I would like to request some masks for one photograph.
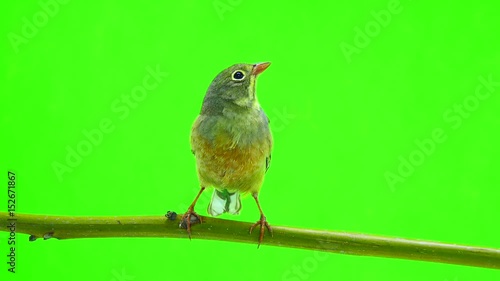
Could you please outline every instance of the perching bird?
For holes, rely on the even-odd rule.
[[[200,114],[194,122],[191,133],[191,148],[196,160],[197,170],[201,188],[195,199],[181,219],[181,227],[187,228],[188,234],[191,238],[191,226],[193,222],[193,215],[201,223],[201,218],[194,210],[195,205],[202,192],[209,187],[215,187],[207,212],[214,217],[223,213],[238,214],[241,208],[240,194],[251,193],[260,211],[260,219],[250,229],[250,234],[255,226],[260,226],[259,246],[263,238],[266,227],[272,236],[272,230],[265,217],[258,200],[258,195],[264,180],[264,176],[270,165],[273,140],[269,125],[269,120],[258,102],[255,89],[257,76],[269,66],[269,62],[254,64],[236,64],[224,70],[216,76],[209,87],[205,96]]]

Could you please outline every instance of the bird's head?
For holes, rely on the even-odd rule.
[[[206,103],[212,104],[217,100],[224,103],[228,102],[243,108],[250,108],[258,106],[258,102],[256,97],[255,90],[256,79],[258,75],[264,71],[270,64],[268,61],[263,63],[251,64],[237,64],[233,65],[219,73],[212,82],[209,87],[205,98],[204,107]]]

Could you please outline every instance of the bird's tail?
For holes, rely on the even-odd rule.
[[[211,201],[208,207],[208,213],[212,216],[217,216],[223,213],[229,213],[235,215],[239,214],[241,207],[240,193],[237,191],[230,193],[227,189],[221,190],[214,189]]]

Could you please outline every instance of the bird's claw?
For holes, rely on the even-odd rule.
[[[249,233],[251,234],[254,228],[258,225],[260,225],[260,234],[259,238],[258,247],[259,248],[264,236],[265,230],[266,227],[269,232],[270,232],[272,238],[273,236],[273,232],[271,227],[267,221],[265,216],[263,215],[261,215],[261,217],[259,221],[258,221],[250,227]]]
[[[202,223],[202,221],[201,216],[196,213],[193,208],[189,208],[185,214],[182,217],[180,221],[179,226],[180,228],[187,229],[187,231],[189,239],[191,239],[191,225],[193,224]]]

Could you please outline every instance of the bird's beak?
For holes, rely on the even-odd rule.
[[[271,62],[264,62],[262,63],[254,64],[252,74],[256,76],[263,72],[263,71],[269,67],[270,63]]]

